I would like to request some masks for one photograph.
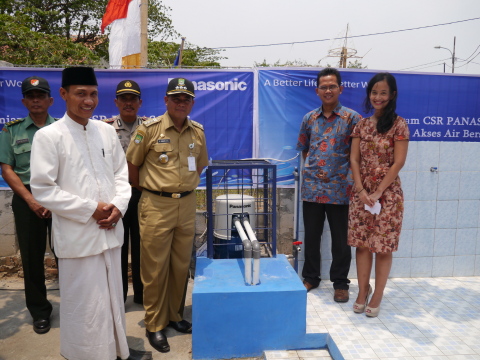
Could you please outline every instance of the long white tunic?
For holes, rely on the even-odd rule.
[[[36,132],[32,146],[31,167],[31,186],[33,195],[40,204],[52,211],[52,232],[55,252],[59,258],[59,266],[61,297],[60,315],[61,339],[61,355],[70,360],[89,360],[93,359],[112,360],[118,357],[125,359],[129,356],[126,334],[120,259],[121,247],[123,243],[123,226],[120,220],[114,230],[101,229],[92,216],[99,202],[112,203],[124,214],[127,208],[131,193],[125,156],[113,126],[100,121],[90,120],[85,127],[65,115],[61,120]]]
[[[115,229],[109,231],[101,230],[92,215],[99,201],[114,204],[123,215],[126,211],[131,193],[131,188],[128,182],[128,170],[123,150],[113,127],[101,121],[90,120],[85,128],[66,115],[59,121],[40,130],[35,134],[31,154],[31,187],[34,198],[44,207],[52,211],[52,231],[55,253],[60,258],[76,258],[99,254],[105,250],[121,246],[123,242],[123,226],[120,220]]]

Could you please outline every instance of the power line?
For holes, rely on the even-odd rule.
[[[480,17],[473,18],[446,23],[431,25],[424,26],[420,27],[388,31],[368,34],[349,36],[349,38],[356,38],[388,34],[408,31],[417,30],[448,25],[470,21],[476,20],[480,19]],[[336,38],[304,41],[290,42],[279,43],[265,44],[251,45],[235,46],[215,47],[211,49],[234,49],[241,48],[262,47],[299,44],[307,43],[322,42],[332,40],[337,40],[345,38],[343,37],[336,37]]]
[[[474,60],[479,54],[480,56],[480,52],[478,52],[474,57],[467,61],[468,60],[463,60],[461,61],[466,61],[466,63],[462,65],[456,67],[459,68],[467,65]],[[473,62],[473,63],[477,64],[474,62]]]
[[[438,60],[431,62],[414,66],[401,69],[398,69],[401,71],[415,68],[427,65],[434,64],[434,63],[438,65],[439,62],[442,63],[447,60],[451,60],[451,58],[447,58],[442,60]]]
[[[477,47],[473,53],[468,57],[467,58],[465,61],[468,61],[470,57],[472,57],[475,53],[480,47],[480,45],[478,46]],[[477,55],[478,57],[478,54]]]

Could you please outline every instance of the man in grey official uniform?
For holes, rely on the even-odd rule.
[[[122,219],[124,228],[124,241],[121,254],[121,260],[123,287],[124,301],[126,301],[128,290],[128,265],[129,243],[130,243],[132,279],[133,289],[134,294],[133,301],[138,304],[143,304],[143,286],[140,275],[140,237],[138,217],[138,204],[142,191],[132,186],[132,196],[129,202],[127,211]],[[115,102],[120,114],[104,121],[112,125],[116,131],[124,152],[127,150],[132,135],[136,129],[146,118],[137,115],[142,103],[140,86],[133,80],[123,80],[117,86]]]

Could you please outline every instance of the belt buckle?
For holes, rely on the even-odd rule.
[[[179,193],[172,193],[172,198],[176,198],[177,199],[181,198],[181,194]]]

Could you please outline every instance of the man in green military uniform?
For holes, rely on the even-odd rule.
[[[48,109],[53,103],[53,99],[50,95],[50,88],[47,80],[37,76],[33,76],[25,79],[22,83],[23,104],[29,112],[28,116],[22,119],[17,119],[5,124],[0,136],[0,161],[3,177],[14,193],[12,201],[12,206],[24,273],[24,278],[26,305],[33,319],[33,330],[39,334],[47,333],[50,329],[50,317],[52,310],[52,305],[47,299],[44,270],[44,256],[46,248],[47,234],[51,225],[51,215],[50,211],[41,206],[33,197],[30,190],[30,154],[33,138],[37,130],[54,122],[56,120],[48,114]]]
[[[167,110],[165,114],[154,119],[148,120],[138,127],[127,150],[127,157],[130,179],[135,186],[143,188],[142,194],[139,204],[139,216],[142,258],[141,263],[141,274],[144,286],[144,298],[146,334],[151,346],[161,352],[168,352],[170,348],[163,330],[168,326],[180,332],[187,333],[192,332],[192,324],[182,318],[183,295],[189,267],[195,230],[195,220],[196,198],[193,192],[200,182],[199,176],[208,161],[205,136],[202,125],[189,119],[188,116],[194,104],[194,84],[187,79],[175,78],[169,82],[164,100]]]
[[[129,242],[131,245],[130,249],[131,257],[132,281],[134,296],[133,301],[138,304],[143,304],[143,286],[140,274],[140,235],[138,217],[138,204],[142,191],[132,186],[132,195],[129,202],[127,211],[122,219],[124,228],[124,242],[122,246],[121,259],[124,301],[126,301],[128,290],[128,264]],[[137,115],[142,103],[140,86],[133,80],[123,80],[117,86],[115,102],[120,114],[104,121],[112,125],[115,129],[123,149],[126,153],[132,135],[136,129],[146,118]]]

